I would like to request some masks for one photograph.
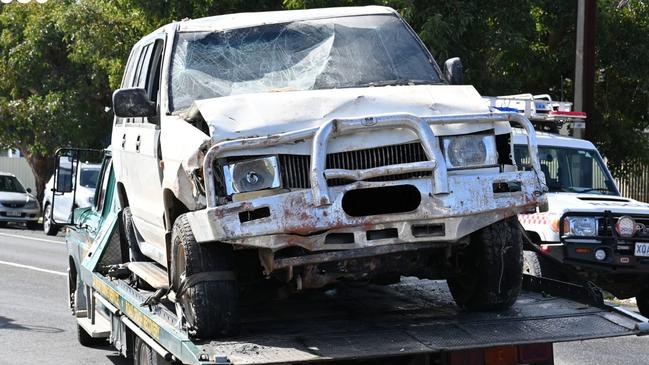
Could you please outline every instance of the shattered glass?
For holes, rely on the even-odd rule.
[[[170,93],[171,110],[179,110],[187,107],[195,100],[239,94],[358,87],[389,82],[410,81],[418,83],[440,83],[440,78],[426,51],[398,17],[389,15],[344,17],[275,24],[213,32],[184,32],[179,34],[172,59]]]

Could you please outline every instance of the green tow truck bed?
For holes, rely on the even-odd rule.
[[[645,318],[631,312],[605,305],[598,290],[526,275],[524,279],[524,288],[517,302],[509,309],[501,312],[471,313],[460,310],[453,301],[444,281],[437,281],[402,278],[400,283],[386,286],[364,285],[340,285],[330,291],[309,291],[274,299],[266,295],[253,295],[242,299],[242,330],[238,337],[213,340],[192,340],[177,316],[173,299],[129,286],[129,271],[125,265],[128,255],[119,227],[121,209],[116,197],[109,153],[104,162],[94,206],[75,211],[75,225],[71,225],[66,236],[70,262],[70,304],[79,324],[80,342],[88,344],[105,337],[123,356],[130,356],[145,344],[160,360],[152,363],[170,362],[188,364],[290,364],[359,359],[386,359],[421,356],[440,359],[434,363],[467,363],[447,360],[453,354],[460,356],[478,349],[545,344],[551,351],[553,342],[646,334],[649,328]],[[138,356],[136,363],[143,363]]]

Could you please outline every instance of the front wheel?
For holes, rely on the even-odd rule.
[[[51,236],[55,236],[58,232],[58,228],[56,224],[54,223],[52,215],[52,208],[51,204],[48,203],[45,207],[43,217],[43,230],[45,234]]]
[[[636,296],[636,300],[639,311],[643,316],[649,318],[649,289],[644,289],[641,293]]]
[[[205,243],[198,243],[195,239],[186,215],[180,215],[174,224],[172,236],[171,265],[171,277],[172,285],[182,309],[182,314],[188,323],[190,332],[194,337],[203,338],[216,338],[236,334],[239,325],[238,292],[238,287],[234,272],[234,254],[231,246],[215,242]],[[193,282],[190,286],[185,280],[190,278]]]
[[[461,308],[472,311],[482,311],[501,310],[510,307],[516,300],[520,292],[522,283],[522,265],[523,261],[522,236],[515,216],[493,224],[482,229],[471,236],[470,243],[464,250],[460,260],[460,274],[447,280],[450,291],[455,301]]]

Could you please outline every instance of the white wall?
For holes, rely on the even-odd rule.
[[[15,175],[21,182],[25,188],[31,188],[33,193],[36,194],[35,181],[34,176],[25,158],[7,157],[0,157],[0,171],[10,173]]]

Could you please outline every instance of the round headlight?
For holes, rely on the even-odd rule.
[[[483,136],[477,135],[473,136],[464,136],[451,138],[448,144],[447,151],[449,160],[454,167],[461,167],[481,165],[485,164],[487,157],[487,148],[483,139]]]
[[[620,236],[625,237],[631,237],[635,235],[637,228],[636,224],[634,219],[628,216],[621,216],[618,220],[615,226],[616,231]]]
[[[258,160],[242,164],[235,164],[232,174],[233,174],[233,182],[236,191],[242,192],[259,190],[268,187],[267,181],[273,182],[274,177],[273,168],[269,162],[265,160]]]
[[[597,249],[595,252],[595,258],[600,261],[602,261],[606,259],[607,255],[605,250],[603,249]]]
[[[226,188],[228,194],[247,192],[280,187],[280,180],[277,159],[274,155],[268,157],[243,161],[224,166],[224,173],[226,180]]]

